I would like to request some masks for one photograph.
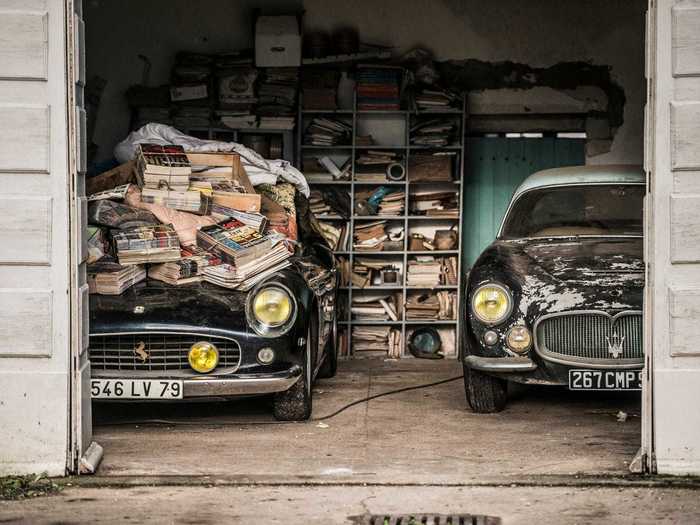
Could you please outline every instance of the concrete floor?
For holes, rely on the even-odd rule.
[[[362,515],[393,513],[454,513],[499,516],[505,524],[616,523],[700,523],[699,480],[648,479],[630,475],[627,466],[640,444],[639,395],[571,393],[563,389],[518,388],[505,412],[494,415],[475,415],[466,410],[461,379],[432,388],[406,392],[358,404],[335,417],[301,424],[276,424],[266,399],[210,404],[146,405],[104,405],[96,407],[95,439],[105,447],[105,458],[97,476],[76,478],[59,495],[18,502],[0,502],[0,523],[204,523],[363,524]],[[351,401],[373,394],[462,375],[457,362],[357,360],[343,363],[337,378],[316,385],[314,417],[330,414]],[[627,413],[626,421],[617,421],[619,410]]]
[[[493,415],[475,415],[466,409],[462,379],[435,387],[401,393],[363,403],[322,422],[276,424],[271,415],[268,399],[208,404],[148,405],[104,405],[95,407],[95,439],[106,449],[99,476],[207,476],[256,482],[411,483],[444,484],[495,481],[507,482],[524,476],[599,475],[624,474],[640,443],[639,394],[572,393],[560,388],[519,388],[505,412]],[[403,361],[357,360],[343,362],[336,378],[318,382],[314,402],[314,417],[325,415],[356,399],[386,391],[462,375],[460,365],[454,361]],[[135,424],[152,418],[179,422],[172,425]],[[618,422],[616,415],[620,410],[629,414],[625,422]]]
[[[423,487],[419,489],[401,487],[197,487],[79,488],[68,488],[61,495],[23,502],[0,502],[0,522],[41,524],[118,523],[218,524],[223,523],[305,525],[362,524],[361,515],[372,514],[426,512],[485,514],[502,518],[504,524],[546,525],[603,523],[618,524],[700,523],[700,501],[695,490],[686,489],[531,487]]]

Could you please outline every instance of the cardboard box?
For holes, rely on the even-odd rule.
[[[85,191],[86,195],[89,195],[103,191],[110,190],[118,186],[128,183],[136,182],[135,165],[135,161],[131,160],[110,170],[93,177],[87,178]]]
[[[254,188],[249,179],[241,162],[239,155],[234,153],[220,153],[187,153],[188,158],[193,167],[199,166],[222,167],[230,167],[230,174],[226,170],[224,178],[232,181],[245,188],[245,192],[241,193],[225,193],[214,192],[213,197],[213,202],[222,206],[246,212],[259,212],[261,207],[261,195],[256,193]],[[199,173],[193,173],[192,177],[196,177]]]
[[[257,19],[255,41],[255,62],[257,67],[297,67],[301,65],[301,38],[297,16],[262,16]]]

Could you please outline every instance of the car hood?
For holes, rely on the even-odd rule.
[[[533,320],[544,314],[573,310],[602,310],[612,313],[628,310],[641,310],[644,284],[643,244],[641,238],[567,238],[506,241],[500,240],[493,243],[484,253],[475,266],[474,284],[488,280],[496,280],[509,286],[514,293],[515,307],[526,320]]]
[[[93,294],[90,298],[90,325],[91,333],[109,333],[125,331],[155,331],[160,329],[190,331],[213,334],[234,331],[240,334],[248,331],[245,313],[247,293],[223,288],[207,283],[196,283],[178,286],[172,286],[162,282],[149,279],[130,288],[118,296],[97,295]]]

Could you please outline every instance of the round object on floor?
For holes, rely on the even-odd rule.
[[[445,356],[440,352],[442,344],[440,336],[437,330],[431,327],[422,327],[417,329],[411,334],[408,344],[410,352],[414,357],[428,359],[441,359]]]

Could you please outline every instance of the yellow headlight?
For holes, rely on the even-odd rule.
[[[204,341],[195,343],[191,348],[188,355],[188,360],[191,367],[196,371],[202,373],[207,373],[212,371],[218,365],[219,355],[217,348],[209,342]]]
[[[496,324],[503,321],[510,314],[512,307],[512,300],[510,294],[502,286],[495,284],[487,284],[478,288],[474,294],[472,301],[472,309],[475,315],[481,322],[489,324]]]
[[[270,327],[277,327],[283,325],[288,321],[292,314],[293,307],[291,299],[287,292],[280,288],[271,287],[260,290],[256,295],[253,301],[253,312],[257,320],[264,325]]]
[[[515,352],[522,353],[526,352],[530,347],[532,339],[531,334],[527,327],[520,325],[516,325],[511,328],[507,334],[506,341],[509,348]]]

